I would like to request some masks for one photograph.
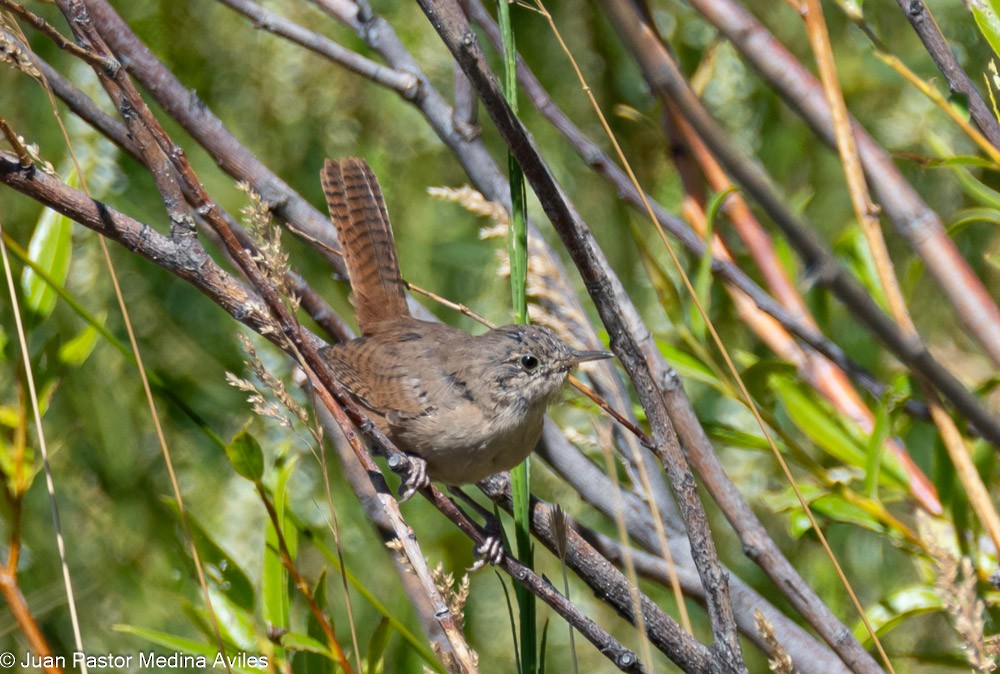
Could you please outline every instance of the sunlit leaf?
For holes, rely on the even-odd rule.
[[[330,659],[336,661],[334,656],[329,649],[326,644],[305,634],[293,631],[289,631],[282,635],[281,640],[282,647],[292,650],[311,653],[321,655]]]
[[[59,360],[66,365],[75,367],[83,364],[88,358],[92,352],[98,340],[100,333],[94,326],[88,325],[78,334],[60,346],[59,351]]]
[[[226,447],[226,455],[237,474],[251,481],[257,482],[263,477],[264,469],[264,463],[263,452],[258,442],[247,430],[243,429],[233,437]]]
[[[971,10],[977,25],[995,54],[1000,55],[1000,18],[994,0],[971,0],[966,4]]]
[[[255,589],[248,575],[236,561],[213,537],[190,512],[185,512],[187,524],[199,553],[200,560],[204,566],[206,574],[214,583],[218,590],[237,606],[245,610],[253,611],[255,604]],[[163,499],[175,516],[179,518],[179,513],[176,502],[172,499]]]
[[[289,608],[290,602],[287,573],[278,552],[279,544],[273,524],[269,521],[265,538],[264,567],[261,583],[265,618],[271,625],[288,628],[289,624]],[[291,458],[277,468],[275,484],[272,497],[279,521],[284,525],[286,498],[285,488],[296,463],[295,459]],[[282,533],[294,559],[297,546],[296,529],[292,526],[283,526]]]
[[[863,468],[867,465],[865,447],[842,427],[837,421],[837,415],[831,413],[827,407],[814,398],[807,396],[804,390],[789,379],[775,375],[769,379],[771,388],[780,399],[785,410],[798,429],[824,451],[846,465]],[[881,468],[879,476],[881,481],[888,479],[897,486],[907,486],[908,480],[894,457],[889,453],[883,453],[881,460]]]
[[[882,637],[909,619],[924,614],[943,610],[942,601],[934,589],[923,585],[908,585],[894,592],[881,602],[866,609],[866,614],[877,634]],[[859,620],[853,631],[856,638],[866,647],[870,647],[871,643],[870,635],[862,622]]]
[[[372,634],[368,642],[366,660],[366,670],[367,674],[375,674],[382,671],[382,659],[392,633],[391,624],[383,617],[379,622]]]
[[[64,284],[68,274],[72,255],[72,221],[67,217],[50,209],[44,209],[30,240],[28,251],[29,256],[52,281],[60,286]],[[42,279],[32,268],[26,267],[22,273],[21,282],[27,308],[38,316],[43,318],[50,315],[56,304],[57,295],[46,280]]]
[[[716,387],[720,387],[720,382],[714,372],[706,365],[695,357],[664,340],[656,340],[661,353],[670,364],[685,380],[698,381]]]

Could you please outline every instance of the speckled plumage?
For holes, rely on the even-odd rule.
[[[339,162],[327,161],[322,176],[324,189],[345,255],[362,336],[347,343],[326,348],[322,352],[340,382],[369,410],[374,421],[402,450],[425,459],[430,478],[451,484],[471,483],[516,465],[533,450],[540,436],[546,407],[557,395],[571,367],[580,362],[610,356],[603,352],[575,351],[545,327],[508,325],[475,337],[454,327],[411,318],[406,306],[389,222],[374,175],[363,160],[351,158]]]

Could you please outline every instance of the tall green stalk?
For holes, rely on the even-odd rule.
[[[512,154],[508,151],[508,167],[512,209],[509,230],[509,249],[512,302],[516,323],[528,323],[526,300],[527,254],[526,190],[522,171]],[[529,568],[533,568],[533,548],[530,532],[530,458],[512,470],[512,492],[517,558]],[[514,585],[519,608],[520,656],[522,674],[535,674],[538,669],[536,626],[536,609],[534,595],[521,585]],[[506,98],[514,114],[518,114],[516,67],[516,53],[513,30],[510,21],[510,6],[506,0],[498,0],[498,22],[502,36],[504,61],[504,89]]]

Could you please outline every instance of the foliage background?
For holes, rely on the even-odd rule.
[[[465,184],[463,170],[414,109],[397,96],[251,26],[218,3],[180,0],[114,4],[152,50],[260,159],[315,205],[323,202],[317,177],[323,158],[358,154],[369,160],[383,184],[406,279],[473,307],[498,323],[509,320],[506,285],[496,274],[499,240],[479,241],[480,221],[460,208],[428,198],[427,187]],[[60,301],[50,316],[27,317],[36,372],[51,393],[45,419],[60,509],[87,647],[90,652],[147,650],[149,641],[113,629],[122,623],[209,642],[191,618],[203,604],[168,499],[167,477],[133,366],[100,339],[82,364],[61,363],[56,351],[85,328],[75,313]],[[675,1],[654,2],[654,16],[688,71],[713,48],[715,61],[703,98],[743,149],[759,157],[795,205],[854,269],[864,269],[840,163],[691,8]],[[229,438],[252,418],[243,394],[225,384],[225,372],[245,372],[233,321],[189,287],[144,260],[112,250],[146,363],[223,438]],[[595,91],[644,186],[675,213],[683,195],[660,122],[661,111],[601,12],[585,2],[553,2],[549,7]],[[975,151],[938,109],[874,57],[863,35],[831,3],[826,9],[843,88],[851,111],[882,144],[894,152],[930,155],[929,134],[940,136],[961,155]],[[176,406],[159,403],[189,512],[260,586],[265,516],[250,484],[235,474],[224,456]],[[646,227],[527,104],[522,115],[646,318],[668,344],[679,329],[660,306],[645,274],[629,224]],[[775,509],[775,497],[787,490],[769,454],[720,445],[725,465],[806,579],[850,626],[856,619],[814,538],[795,529],[795,514]],[[22,509],[21,588],[56,653],[73,651],[43,480],[38,476]],[[928,580],[927,567],[889,535],[833,519],[826,531],[867,607]],[[905,244],[888,227],[884,229],[919,329],[943,360],[974,386],[991,372]],[[166,232],[159,195],[147,173],[66,114],[75,148],[95,164],[91,188],[106,202]],[[334,467],[333,485],[348,567],[418,634],[393,568]],[[564,111],[596,139],[601,131],[545,23],[530,11],[513,12],[520,51]],[[44,91],[10,68],[0,69],[0,113],[66,175],[68,157]],[[466,629],[486,672],[512,671],[513,650],[504,595],[496,575],[483,571],[473,577]],[[901,671],[926,672],[964,668],[942,613],[907,615],[886,641]],[[302,437],[257,420],[250,423],[270,457],[299,457],[289,493],[295,513],[322,531],[325,514],[318,464]],[[126,340],[94,234],[75,226],[67,290]],[[452,60],[415,3],[378,3],[374,9],[386,17],[441,91],[452,91]],[[857,360],[891,382],[902,372],[898,364],[824,292],[806,295],[825,331]],[[916,461],[932,476],[954,522],[977,531],[929,425],[896,421]],[[468,543],[427,505],[416,499],[404,507],[429,555],[456,572],[472,563]],[[935,2],[934,13],[966,68],[978,81],[992,55],[962,2]],[[896,53],[925,79],[938,77],[932,63],[893,3],[868,3],[865,17]],[[946,218],[972,204],[951,170],[924,166],[907,154],[897,162],[931,205]],[[18,354],[9,303],[0,304],[0,394],[5,450],[18,413]],[[998,221],[974,223],[955,232],[954,239],[997,297]],[[308,247],[285,235],[294,266],[348,317],[346,287]],[[166,125],[185,148],[209,191],[230,213],[239,211],[246,199],[180,129]],[[750,2],[751,9],[806,63],[812,63],[799,18],[785,3]],[[745,412],[710,386],[686,384],[704,423],[730,423],[754,433]],[[364,43],[305,2],[281,1],[267,6],[364,54]],[[723,292],[713,294],[713,316],[730,350],[773,358],[740,323]],[[5,232],[27,243],[42,213],[37,204],[6,189],[0,192],[0,215]],[[592,526],[613,534],[613,527],[540,467],[535,470],[537,492]],[[726,564],[767,594],[768,581],[743,557],[726,524],[718,517],[715,533]],[[89,69],[31,34],[32,48],[102,101]],[[416,671],[418,660],[397,636],[386,650],[384,671]],[[568,671],[566,630],[554,620],[549,635],[550,671]],[[579,587],[573,597],[632,644],[630,629]],[[10,616],[0,607],[0,649],[23,653],[24,644]],[[376,629],[378,614],[356,599],[356,620],[363,643]],[[988,485],[996,485],[996,453],[980,446],[975,458]],[[301,567],[313,579],[326,562],[304,545]],[[288,362],[263,347],[273,371],[290,381]],[[607,666],[589,647],[581,646],[581,669]],[[482,131],[497,158],[505,151],[485,118]],[[260,613],[246,636],[267,649]],[[559,563],[542,554],[539,570],[556,579]],[[431,306],[444,319],[472,329],[471,321]],[[668,591],[650,586],[651,594],[674,613]],[[784,258],[806,288],[809,279],[786,250]],[[331,589],[332,613],[343,620],[342,596]],[[977,178],[996,188],[996,173],[972,169]],[[31,6],[61,27],[53,6]],[[8,509],[3,514],[4,539],[17,516]],[[754,652],[750,671],[765,666]]]

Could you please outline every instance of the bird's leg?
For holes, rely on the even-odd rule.
[[[483,542],[474,548],[474,555],[476,559],[472,567],[468,569],[471,573],[478,570],[489,564],[500,564],[503,560],[506,553],[504,547],[502,525],[498,517],[482,506],[458,487],[449,486],[448,490],[472,508],[484,521],[484,528],[486,536]]]
[[[430,479],[427,473],[427,462],[418,456],[406,454],[394,454],[388,458],[388,464],[391,470],[404,478],[399,489],[399,503],[409,500],[414,494],[430,485]]]

